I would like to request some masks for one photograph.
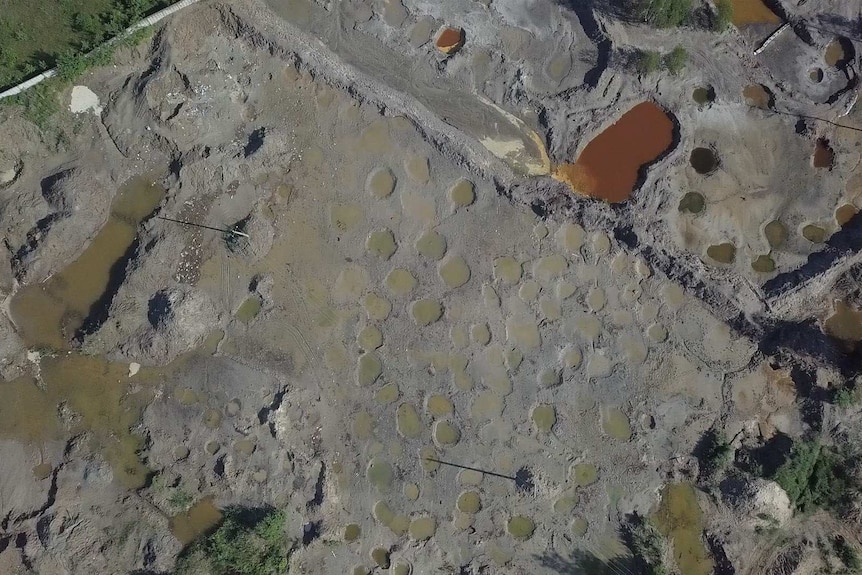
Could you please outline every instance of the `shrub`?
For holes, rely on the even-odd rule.
[[[733,6],[731,0],[716,0],[716,18],[714,22],[714,29],[719,32],[725,31],[731,24],[733,16]]]
[[[850,407],[856,403],[858,399],[858,395],[854,389],[847,387],[843,387],[835,392],[833,398],[833,402],[840,407],[845,408]]]
[[[189,575],[195,573],[208,573],[212,575],[279,575],[286,572],[291,549],[285,533],[285,514],[275,509],[255,510],[230,508],[225,511],[223,520],[215,530],[195,541],[178,558],[175,575]]]
[[[654,73],[659,69],[661,62],[661,57],[658,52],[646,50],[642,50],[636,55],[635,66],[638,72],[644,75],[648,75]]]
[[[709,475],[721,471],[728,463],[732,455],[733,449],[724,434],[715,429],[710,429],[704,436],[702,441],[701,464],[705,475]]]
[[[692,0],[639,0],[639,12],[641,17],[646,21],[655,26],[662,28],[679,26],[685,22],[691,12],[692,4]]]
[[[787,493],[794,506],[803,512],[817,508],[836,509],[847,502],[852,482],[845,472],[845,462],[838,455],[815,440],[795,443],[789,458],[776,472],[773,478]]]
[[[631,515],[623,528],[623,537],[633,556],[639,572],[648,575],[664,575],[668,572],[664,562],[669,548],[664,538],[649,521],[638,515]]]
[[[681,45],[677,45],[669,54],[665,55],[664,60],[665,67],[674,75],[678,75],[684,68],[687,62],[688,55],[686,50]]]

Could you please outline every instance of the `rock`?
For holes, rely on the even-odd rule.
[[[464,31],[460,28],[448,26],[444,26],[438,33],[435,43],[436,48],[443,53],[447,55],[451,55],[455,53],[463,46],[465,39]]]
[[[790,500],[786,492],[775,482],[760,478],[749,481],[733,478],[722,481],[720,488],[724,502],[737,513],[740,525],[752,530],[758,527],[776,526],[780,527],[792,517],[793,511]]]

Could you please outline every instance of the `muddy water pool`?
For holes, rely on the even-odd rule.
[[[43,283],[27,286],[20,290],[11,301],[10,314],[23,340],[32,347],[46,347],[57,350],[69,349],[71,340],[86,321],[97,313],[94,308],[109,288],[113,277],[123,272],[114,266],[125,266],[124,256],[134,244],[140,222],[154,211],[164,196],[165,190],[145,177],[136,177],[120,188],[112,204],[109,219],[79,258]]]

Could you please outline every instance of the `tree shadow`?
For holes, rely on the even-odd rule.
[[[569,555],[565,556],[556,552],[548,551],[536,557],[542,566],[560,574],[573,575],[618,575],[622,574],[635,575],[645,574],[631,556],[617,557],[608,559],[600,557],[590,551],[576,550]]]

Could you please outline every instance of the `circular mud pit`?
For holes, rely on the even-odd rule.
[[[449,27],[447,26],[439,31],[435,44],[436,48],[445,54],[450,55],[458,51],[464,45],[464,32],[461,28]]]
[[[747,105],[763,109],[770,109],[774,103],[772,94],[765,86],[758,84],[753,84],[744,88],[743,92],[743,96]]]
[[[715,92],[712,86],[702,86],[694,89],[692,94],[692,98],[697,104],[702,105],[712,103],[715,99]]]
[[[821,83],[824,77],[824,71],[820,68],[813,68],[809,70],[809,78],[812,82],[817,83]]]
[[[715,171],[718,166],[718,158],[715,152],[709,148],[700,147],[695,149],[691,152],[690,159],[690,164],[698,174],[706,175]]]

